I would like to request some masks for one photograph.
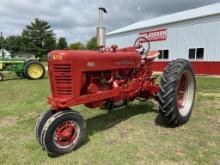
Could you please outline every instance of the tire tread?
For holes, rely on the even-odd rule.
[[[169,125],[174,126],[178,126],[185,123],[186,121],[181,119],[177,114],[178,112],[176,103],[177,93],[177,88],[179,81],[181,75],[185,69],[188,69],[194,75],[191,64],[186,60],[184,59],[178,59],[170,62],[164,70],[164,72],[161,78],[160,84],[159,87],[160,88],[158,96],[160,107],[159,105],[159,109],[161,113],[163,118]]]

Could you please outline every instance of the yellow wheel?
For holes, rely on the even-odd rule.
[[[43,65],[37,61],[31,61],[27,63],[25,67],[25,75],[28,79],[32,79],[34,80],[43,78],[45,73],[45,69]]]

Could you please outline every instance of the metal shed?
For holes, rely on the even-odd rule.
[[[106,36],[107,46],[114,44],[118,44],[119,47],[131,46],[137,37],[144,36],[151,41],[151,49],[160,50],[161,54],[155,63],[154,70],[157,71],[162,71],[169,61],[179,58],[183,58],[189,60],[192,64],[196,73],[197,74],[220,75],[220,3],[207,6],[189,10],[152,19],[139,22],[130,25],[110,32]]]

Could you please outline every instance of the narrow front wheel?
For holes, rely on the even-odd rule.
[[[69,110],[64,110],[66,111],[62,111],[55,114],[47,120],[42,131],[41,138],[42,143],[44,147],[50,154],[55,155],[64,154],[72,151],[81,145],[85,137],[86,131],[86,124],[84,120],[80,114],[76,112]]]
[[[52,115],[56,113],[56,111],[51,109],[50,109],[46,111],[40,115],[37,121],[35,126],[36,138],[40,145],[42,145],[41,141],[40,137],[41,139],[41,134],[44,126],[47,121]]]

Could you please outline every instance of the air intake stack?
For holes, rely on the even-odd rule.
[[[105,46],[105,27],[103,25],[103,13],[107,13],[107,10],[105,8],[101,7],[99,9],[99,26],[97,28],[97,46],[100,51],[102,51]]]

